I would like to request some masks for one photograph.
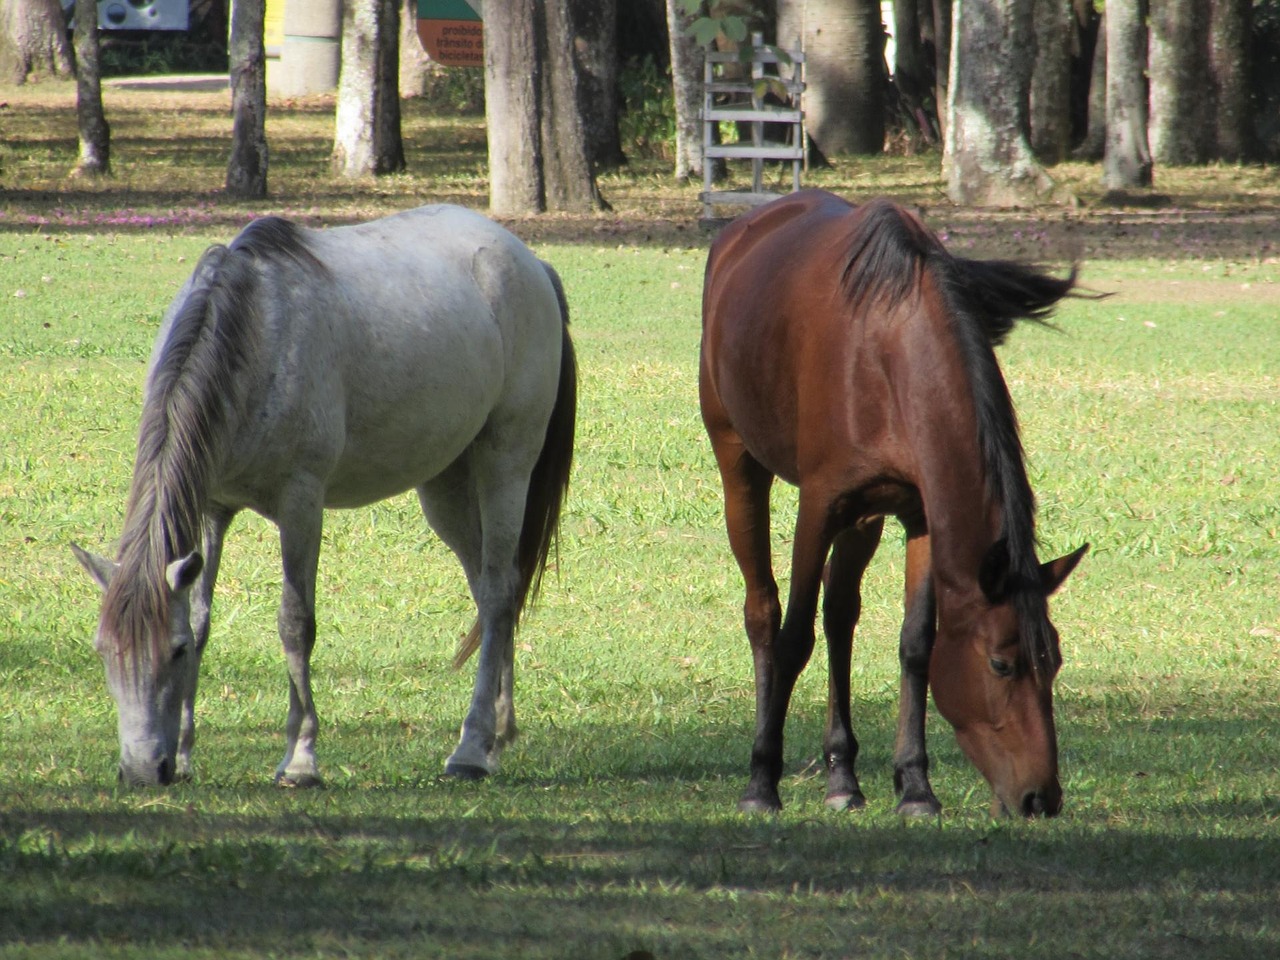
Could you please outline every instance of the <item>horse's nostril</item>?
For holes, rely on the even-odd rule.
[[[1021,805],[1021,811],[1024,817],[1043,816],[1046,811],[1046,807],[1043,795],[1038,791],[1034,791],[1024,795]]]
[[[167,758],[161,761],[157,769],[157,780],[160,785],[170,785],[173,781],[173,762]]]
[[[123,767],[118,766],[117,771],[117,783],[123,783],[125,779],[125,775]]]

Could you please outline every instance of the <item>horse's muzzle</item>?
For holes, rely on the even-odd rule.
[[[122,764],[118,769],[118,782],[133,788],[152,786],[169,786],[175,781],[175,766],[174,761],[168,758],[163,758],[156,764],[153,774],[149,776],[145,770],[127,772]]]

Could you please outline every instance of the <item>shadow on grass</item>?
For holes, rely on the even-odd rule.
[[[625,956],[630,944],[670,946],[673,956],[731,955],[753,924],[740,910],[749,910],[772,927],[758,945],[770,954],[791,939],[791,922],[806,930],[811,956],[831,937],[886,935],[910,956],[985,916],[984,943],[995,955],[1066,956],[1109,930],[1114,948],[1122,920],[1143,924],[1174,909],[1183,926],[1169,931],[1164,955],[1189,935],[1216,957],[1276,939],[1265,934],[1274,903],[1274,864],[1280,861],[1280,837],[1243,839],[1104,831],[1063,824],[958,829],[830,817],[807,821],[652,816],[641,821],[538,818],[479,821],[454,817],[326,815],[262,817],[156,811],[91,816],[53,808],[3,820],[0,863],[7,880],[0,901],[0,941],[53,948],[104,943],[159,949],[172,945],[285,956],[334,951],[405,956],[443,942],[452,956]],[[1028,948],[1029,925],[1058,930],[1064,921],[1080,940]],[[659,916],[662,930],[642,932]]]

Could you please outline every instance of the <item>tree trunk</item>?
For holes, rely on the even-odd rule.
[[[887,81],[884,60],[885,35],[878,0],[778,0],[778,20],[801,24],[807,88],[804,97],[807,132],[815,147],[828,157],[838,153],[855,154],[878,154],[883,151],[885,134],[884,92]]]
[[[485,8],[485,75],[491,210],[498,216],[516,216],[548,211],[582,212],[602,207],[588,158],[585,136],[578,106],[578,82],[572,54],[572,36],[566,0],[511,0],[505,3],[490,3]]]
[[[1028,103],[1034,54],[1034,36],[1030,4],[1020,0],[955,0],[951,62],[950,99],[944,165],[950,199],[961,204],[1004,206],[1029,205],[1046,198],[1054,190],[1053,182],[1035,159],[1029,141]]]
[[[894,0],[893,7],[895,51],[893,73],[893,81],[906,117],[927,143],[935,142],[935,110],[929,105],[934,93],[927,81],[928,74],[922,37],[919,0]],[[925,16],[932,18],[931,0],[922,0],[930,6]]]
[[[1106,134],[1107,73],[1106,66],[1107,51],[1105,17],[1104,12],[1098,19],[1094,28],[1094,37],[1087,92],[1087,111],[1082,123],[1083,137],[1073,154],[1077,159],[1094,162],[1102,159],[1105,150]]]
[[[580,85],[580,107],[587,144],[588,156],[596,168],[616,168],[626,162],[620,140],[618,120],[618,89],[617,0],[572,0],[570,7],[575,30],[573,47]]]
[[[1148,142],[1146,63],[1147,44],[1145,22],[1145,4],[1140,0],[1108,0],[1104,18],[1106,55],[1106,139],[1103,166],[1103,185],[1112,191],[1151,186],[1153,164]]]
[[[79,176],[96,176],[108,174],[110,167],[110,132],[103,108],[99,49],[97,0],[76,0],[75,9],[74,44],[76,57],[77,111],[79,142],[79,159],[73,174]]]
[[[401,25],[399,39],[399,87],[401,95],[405,97],[416,97],[425,94],[430,67],[430,59],[423,48],[417,32],[417,0],[403,0],[401,11]]]
[[[694,39],[686,34],[685,29],[692,18],[684,14],[682,0],[665,0],[666,5],[676,121],[676,143],[675,178],[681,181],[701,178],[703,174],[702,133],[700,118],[704,61],[702,52]],[[787,46],[780,37],[778,43]]]
[[[945,138],[949,99],[950,65],[953,23],[952,0],[932,0],[934,33],[935,77],[935,100],[940,130]]]
[[[1150,0],[1150,148],[1155,162],[1171,165],[1185,165],[1203,163],[1208,157],[1207,131],[1211,128],[1207,111],[1209,0]]]
[[[350,178],[357,178],[373,174],[375,167],[374,135],[375,99],[378,69],[377,46],[377,27],[379,0],[344,0],[342,7],[341,65],[335,115],[335,136],[331,157],[331,169],[335,175]]]
[[[379,11],[376,54],[377,64],[374,92],[374,173],[380,175],[403,171],[406,167],[401,121],[399,77],[400,69],[400,27],[401,19],[400,0],[379,0]]]
[[[1070,144],[1071,123],[1070,112],[1070,85],[1071,69],[1070,50],[1072,34],[1069,11],[1063,0],[1034,0],[1034,40],[1036,50],[1030,90],[1030,139],[1035,155],[1043,163],[1051,165],[1065,160]]]
[[[67,41],[65,20],[58,0],[0,0],[0,81],[19,84],[49,76],[65,78],[73,74],[72,56]]]
[[[1214,121],[1215,144],[1214,157],[1231,162],[1253,159],[1258,152],[1252,125],[1252,92],[1250,88],[1251,66],[1252,0],[1212,0],[1209,57],[1211,81],[1211,111]]]
[[[245,198],[264,198],[267,194],[268,151],[265,129],[266,103],[264,30],[264,0],[236,0],[232,8],[229,51],[233,122],[232,145],[225,188],[230,195]]]

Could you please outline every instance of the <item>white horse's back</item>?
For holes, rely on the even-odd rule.
[[[285,752],[276,779],[299,786],[319,783],[309,661],[316,634],[315,587],[324,507],[355,507],[415,488],[427,519],[459,558],[477,605],[480,660],[470,711],[446,771],[463,777],[495,771],[498,753],[514,734],[512,654],[514,626],[537,584],[555,537],[571,465],[576,405],[576,370],[562,290],[554,273],[504,228],[461,208],[435,205],[349,227],[310,231],[274,217],[255,221],[229,245],[209,248],[169,309],[153,354],[119,563],[77,554],[105,591],[98,636],[119,710],[122,777],[135,783],[166,782],[188,774],[193,700],[223,540],[235,513],[248,507],[273,520],[280,529],[284,586],[278,623],[291,681]]]

